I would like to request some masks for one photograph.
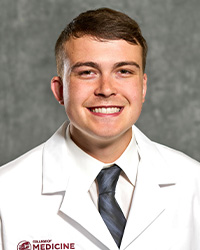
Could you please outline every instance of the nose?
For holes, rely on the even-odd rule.
[[[101,96],[106,98],[117,94],[116,83],[111,77],[101,76],[99,80],[98,81],[97,86],[95,90],[95,95],[97,96]]]

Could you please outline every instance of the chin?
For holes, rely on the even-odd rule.
[[[125,130],[121,130],[109,129],[108,131],[108,128],[104,128],[106,129],[95,131],[93,131],[93,136],[101,140],[109,140],[107,141],[115,139],[126,133],[129,129]]]

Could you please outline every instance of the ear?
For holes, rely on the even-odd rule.
[[[147,90],[147,74],[144,74],[143,77],[143,95],[142,98],[143,96],[142,100],[144,104]]]
[[[56,76],[52,78],[51,83],[51,89],[57,101],[62,105],[64,105],[63,94],[63,83],[61,78],[57,76]]]

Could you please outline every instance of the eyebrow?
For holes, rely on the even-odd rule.
[[[100,68],[99,64],[98,64],[94,62],[79,62],[75,63],[73,66],[72,64],[71,71],[72,71],[76,69],[77,68],[84,66],[92,67],[93,68],[98,69]],[[127,66],[129,65],[137,67],[139,70],[140,68],[139,64],[133,61],[121,61],[123,62],[118,62],[114,64],[113,68],[115,69],[123,66]]]
[[[124,61],[114,64],[114,68],[122,67],[123,66],[128,66],[129,65],[137,67],[139,70],[140,68],[139,64],[133,61]]]
[[[76,64],[72,65],[71,70],[72,71],[77,68],[84,66],[86,66],[94,68],[99,69],[99,65],[97,63],[91,62],[77,62]]]

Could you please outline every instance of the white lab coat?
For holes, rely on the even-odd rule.
[[[33,249],[57,249],[114,250],[118,249],[93,202],[89,196],[87,186],[81,186],[81,180],[73,170],[73,159],[68,157],[65,141],[65,132],[67,124],[66,122],[48,141],[12,162],[0,168],[0,217],[1,231],[0,250]],[[141,158],[139,166],[136,186],[130,211],[120,249],[133,250],[200,250],[200,164],[181,153],[151,141],[147,138],[134,126],[133,129]],[[20,248],[21,241],[28,241],[32,248]]]

